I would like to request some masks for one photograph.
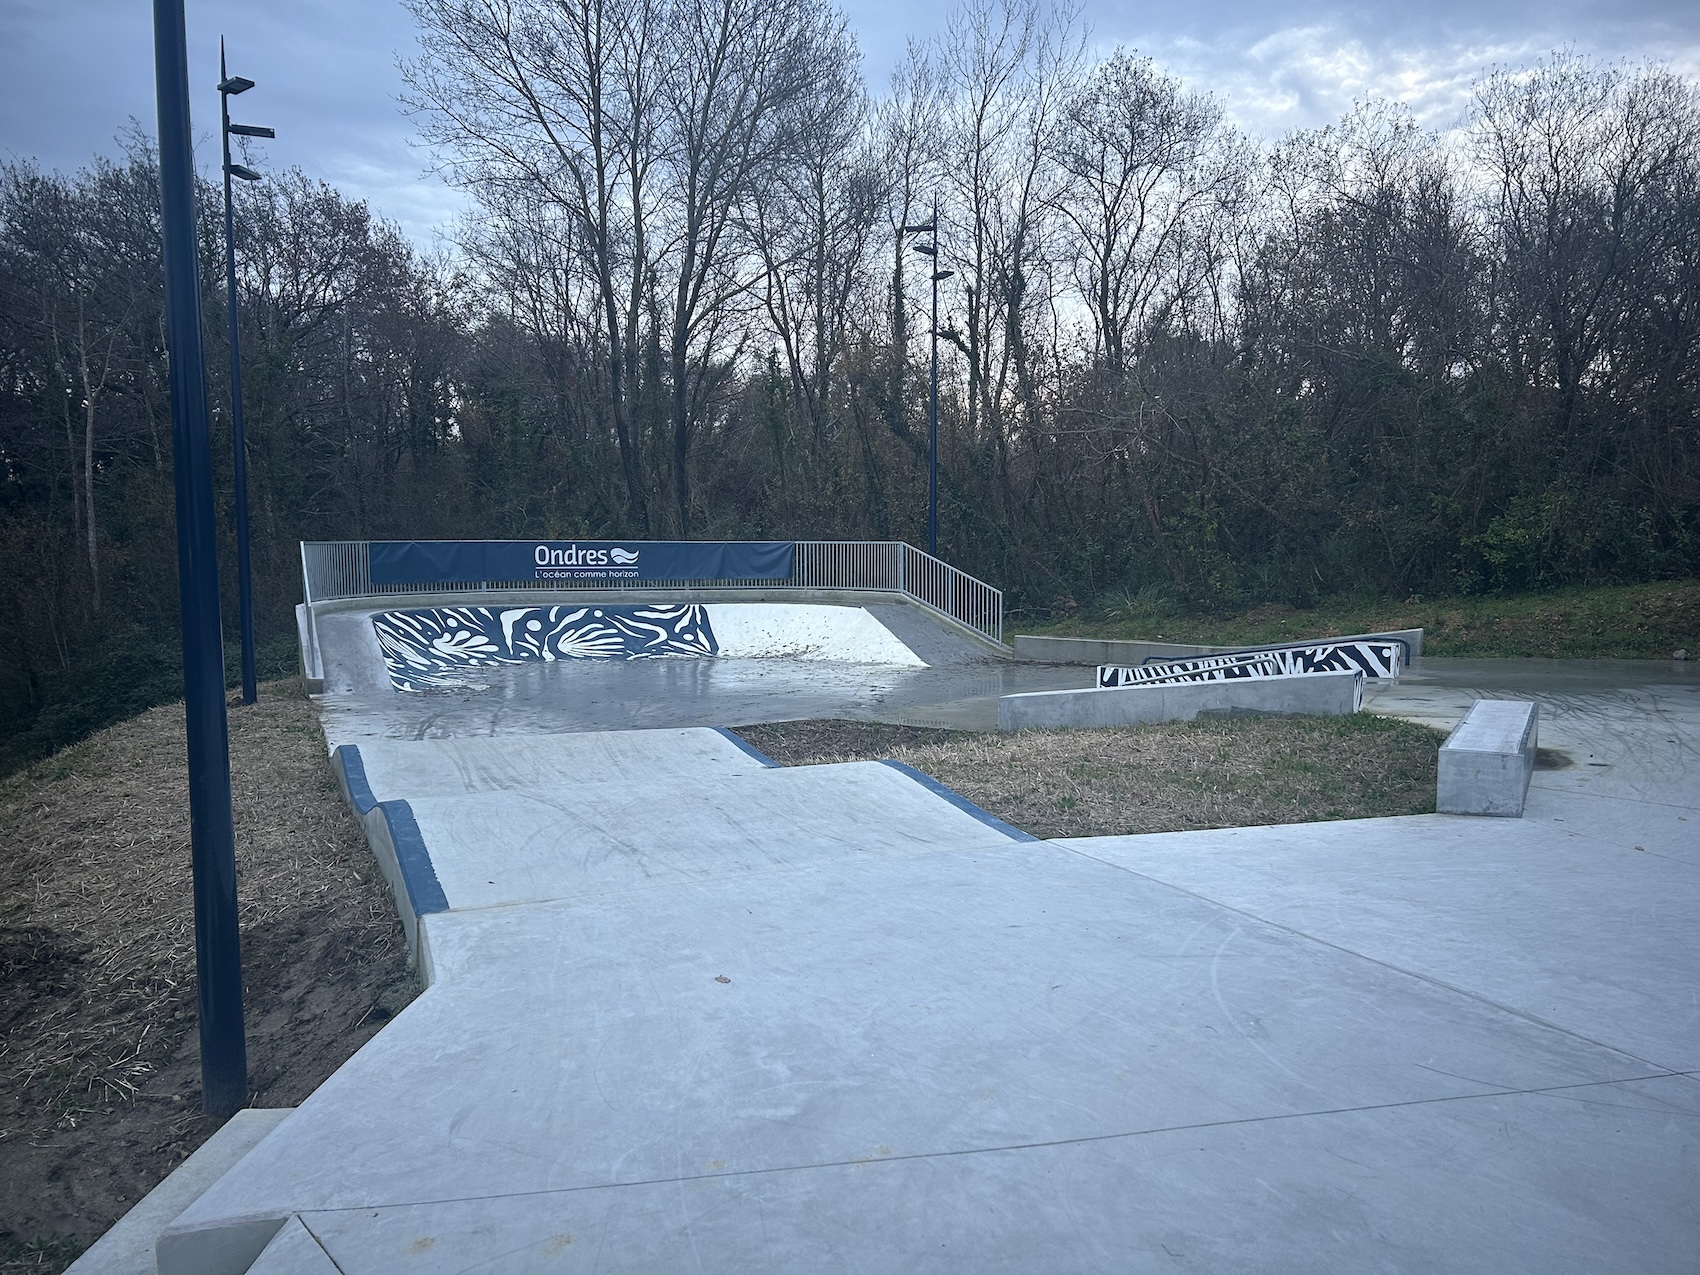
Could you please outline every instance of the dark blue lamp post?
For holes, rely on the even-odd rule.
[[[234,845],[210,439],[202,333],[186,45],[183,0],[153,0],[167,338],[169,358],[191,826],[203,1108],[210,1116],[225,1117],[246,1103],[247,1086]]]
[[[221,36],[220,82],[224,205],[226,255],[227,311],[234,460],[234,484],[243,704],[254,704],[257,694],[257,685],[247,487],[247,464],[240,369],[239,330],[235,265],[232,177],[257,182],[261,175],[231,160],[230,136],[275,138],[275,131],[268,127],[230,123],[228,98],[254,87],[254,82],[243,77],[231,77],[226,72],[224,43]]]
[[[928,553],[936,558],[938,554],[937,534],[938,374],[938,286],[940,282],[954,276],[954,271],[935,269],[931,271],[932,294],[931,303],[931,382],[929,450],[928,523]],[[935,198],[932,220],[927,223],[903,226],[900,233],[911,234],[927,233],[933,235],[933,243],[912,243],[912,250],[929,258],[936,267],[938,228],[937,202]]]

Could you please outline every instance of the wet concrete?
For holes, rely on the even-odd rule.
[[[1365,683],[1365,711],[1412,720],[1449,732],[1477,699],[1530,699],[1540,704],[1539,741],[1541,755],[1533,783],[1552,789],[1691,804],[1700,768],[1700,669],[1689,661],[1460,659],[1424,657],[1394,683]]]
[[[380,691],[323,697],[324,722],[332,744],[373,737],[420,738],[704,726],[831,718],[972,730],[995,730],[999,696],[1028,691],[1083,689],[1095,684],[1092,667],[992,660],[920,668],[772,659],[619,661],[575,661],[470,670],[463,689],[423,694]],[[1365,710],[1450,730],[1479,698],[1531,698],[1542,703],[1542,747],[1578,766],[1644,756],[1643,779],[1676,780],[1681,766],[1692,768],[1700,741],[1688,738],[1678,708],[1690,702],[1700,707],[1700,668],[1689,662],[1617,660],[1465,659],[1426,657],[1415,662],[1397,682],[1365,682]],[[1655,750],[1646,749],[1648,731],[1660,735]],[[1673,757],[1668,740],[1682,745]]]
[[[325,731],[333,745],[371,737],[424,738],[726,725],[831,718],[974,730],[996,729],[998,697],[1017,691],[1089,688],[1096,673],[1088,667],[992,661],[920,668],[771,659],[682,659],[618,662],[566,661],[474,670],[466,689],[418,694],[394,692],[323,697]]]

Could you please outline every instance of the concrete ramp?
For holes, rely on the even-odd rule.
[[[909,669],[1003,658],[1008,651],[918,604],[896,601],[858,605],[822,602],[527,602],[375,607],[325,612],[313,620],[313,660],[304,661],[309,681],[325,693],[370,695],[389,691],[484,690],[480,671],[531,663],[673,659],[777,659]]]
[[[762,770],[773,765],[731,732],[706,728],[408,740],[384,739],[328,740],[333,750],[344,743],[357,743],[365,780],[375,801],[519,790],[562,793],[586,791],[639,776],[651,783],[667,782],[699,786],[733,774]]]
[[[1030,839],[904,765],[872,762],[780,769],[724,730],[696,729],[467,740],[373,741],[337,747],[332,762],[368,831],[415,942],[421,944],[416,915],[592,896],[648,885],[754,874],[856,858],[883,858],[945,848]]]
[[[853,859],[884,858],[1011,839],[975,816],[939,798],[909,774],[877,761],[706,776],[684,783],[676,777],[624,776],[617,781],[526,793],[496,792],[408,799],[450,910],[598,895],[656,884],[755,874]]]

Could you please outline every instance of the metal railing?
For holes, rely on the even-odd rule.
[[[1003,641],[1003,599],[1001,591],[904,542],[796,541],[793,573],[789,580],[652,580],[619,585],[527,580],[439,582],[427,584],[376,585],[371,581],[369,541],[301,542],[304,596],[310,612],[313,603],[430,592],[485,593],[525,591],[568,592],[586,590],[654,593],[672,588],[688,588],[694,591],[759,587],[836,589],[899,594],[994,641]]]

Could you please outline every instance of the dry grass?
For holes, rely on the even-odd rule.
[[[182,705],[156,708],[0,782],[0,976],[6,991],[0,1026],[0,1268],[57,1269],[31,1255],[64,1237],[86,1245],[210,1133],[214,1125],[199,1115],[193,921]],[[299,1102],[413,995],[404,939],[377,867],[330,774],[313,709],[295,682],[267,683],[258,705],[229,711],[252,1105],[283,1106]]]
[[[1439,733],[1413,724],[1361,714],[1353,717],[1220,719],[1092,731],[1026,731],[1014,734],[965,733],[851,722],[799,722],[738,728],[749,743],[785,764],[798,765],[889,757],[913,765],[1009,823],[1043,838],[1140,833],[1370,817],[1433,812]]]

